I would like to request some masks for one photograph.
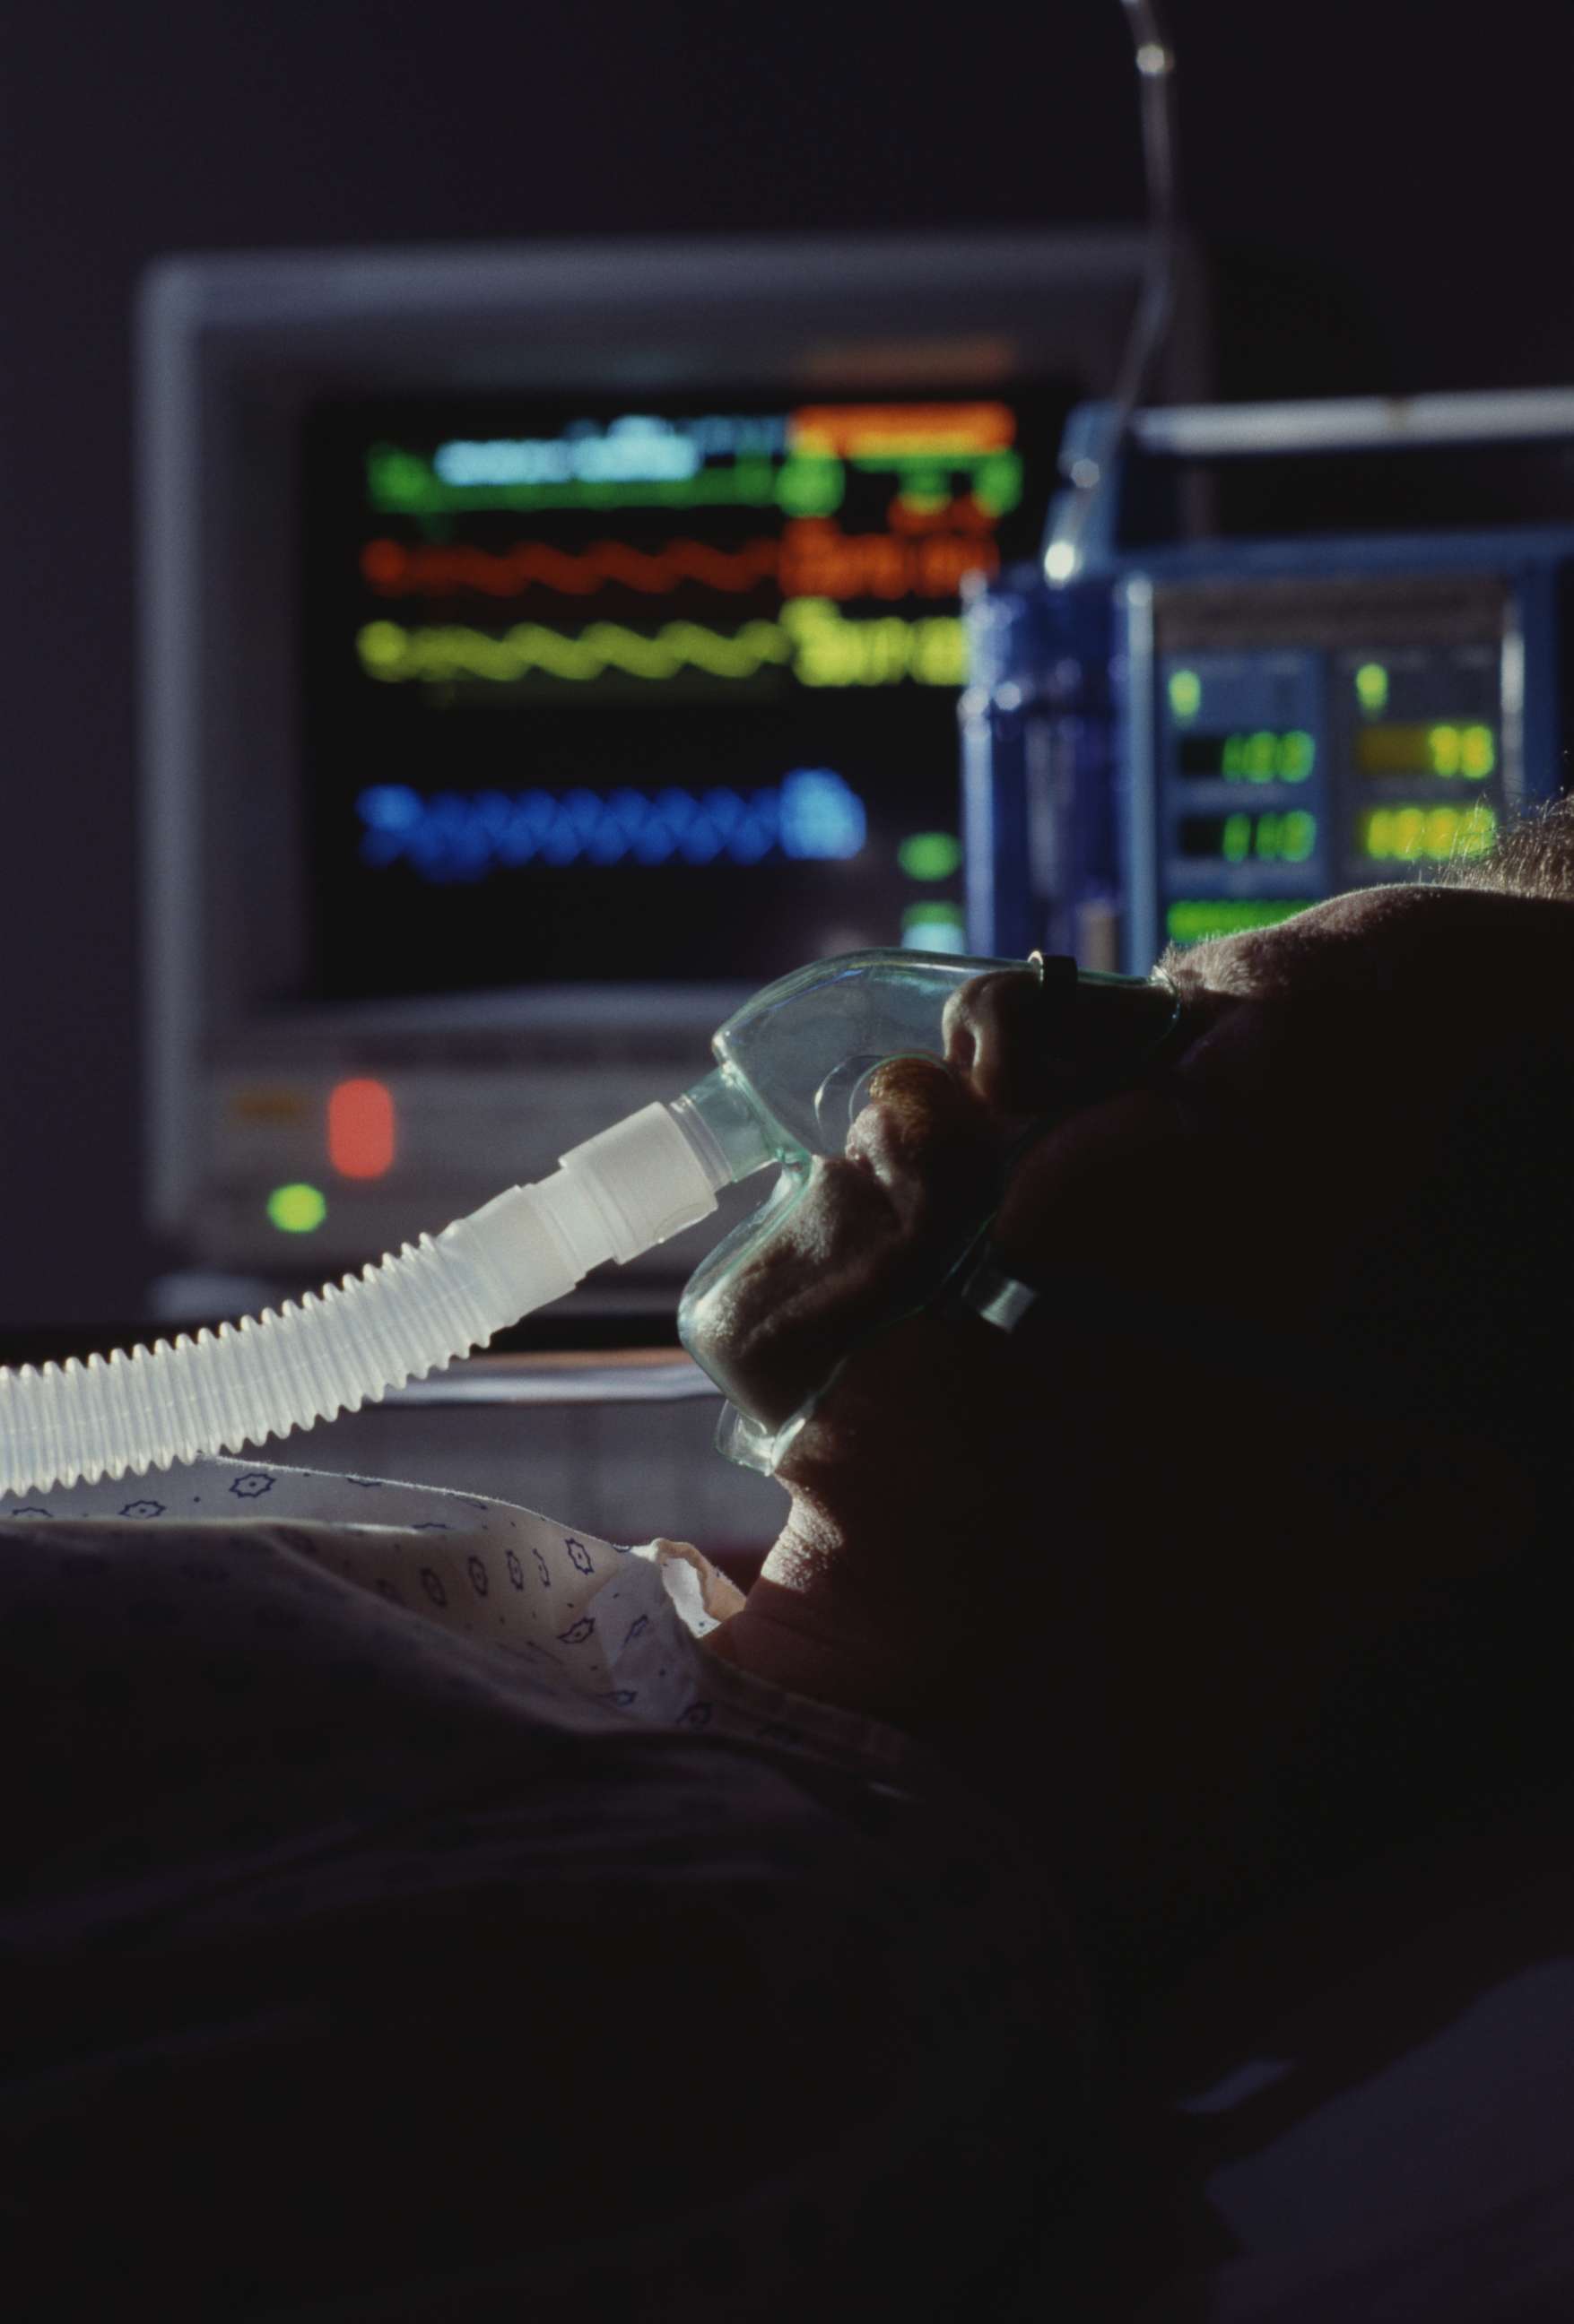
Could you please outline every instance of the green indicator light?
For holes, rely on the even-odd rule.
[[[909,835],[899,844],[898,858],[901,869],[908,877],[921,881],[942,881],[951,876],[960,865],[961,849],[958,838],[946,832],[924,832]]]
[[[902,918],[901,943],[903,949],[949,954],[963,954],[967,949],[965,918],[960,907],[936,899],[904,908]]]
[[[774,497],[784,514],[793,517],[828,516],[841,504],[846,490],[845,470],[840,460],[813,455],[799,455],[784,462],[774,477]]]
[[[270,1222],[281,1231],[294,1233],[311,1232],[321,1225],[327,1214],[327,1204],[323,1194],[315,1186],[303,1183],[292,1183],[274,1189],[268,1196],[266,1209]]]
[[[425,507],[435,482],[426,463],[417,456],[381,444],[368,452],[366,465],[368,499],[375,509],[418,511]]]
[[[1172,715],[1179,720],[1188,720],[1197,715],[1201,707],[1202,687],[1199,675],[1193,670],[1182,669],[1171,672],[1167,684],[1168,698]]]
[[[1235,864],[1246,860],[1252,845],[1252,818],[1243,811],[1228,815],[1224,820],[1221,840],[1221,852],[1226,861]]]
[[[1389,696],[1389,673],[1381,663],[1370,662],[1358,667],[1355,674],[1355,685],[1362,710],[1374,715],[1380,713],[1386,707]]]
[[[1291,901],[1271,902],[1236,901],[1225,899],[1180,899],[1171,904],[1166,909],[1166,935],[1171,943],[1190,944],[1277,925],[1308,908],[1310,898]]]

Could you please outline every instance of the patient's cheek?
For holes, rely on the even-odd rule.
[[[1044,1136],[1018,1163],[995,1222],[993,1240],[1003,1260],[1029,1273],[1037,1266],[1128,1276],[1134,1265],[1160,1267],[1202,1218],[1181,1194],[1195,1176],[1192,1139],[1173,1106],[1157,1091],[1136,1089],[1075,1115]]]

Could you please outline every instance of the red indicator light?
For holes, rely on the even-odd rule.
[[[372,1078],[354,1078],[338,1083],[330,1092],[328,1103],[328,1148],[330,1164],[340,1176],[354,1179],[373,1179],[386,1174],[394,1158],[395,1119],[393,1096],[386,1085]]]

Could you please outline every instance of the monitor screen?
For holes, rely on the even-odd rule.
[[[562,983],[766,981],[808,959],[876,944],[963,949],[955,705],[964,675],[960,584],[1034,551],[1072,384],[1049,381],[1007,392],[793,397],[766,393],[646,402],[476,397],[323,403],[308,414],[304,438],[303,744],[312,860],[312,982],[321,1001]]]

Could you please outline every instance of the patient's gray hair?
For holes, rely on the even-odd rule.
[[[1473,861],[1461,859],[1448,868],[1440,885],[1551,900],[1574,901],[1574,798],[1562,798],[1527,812],[1508,823],[1487,854]]]

